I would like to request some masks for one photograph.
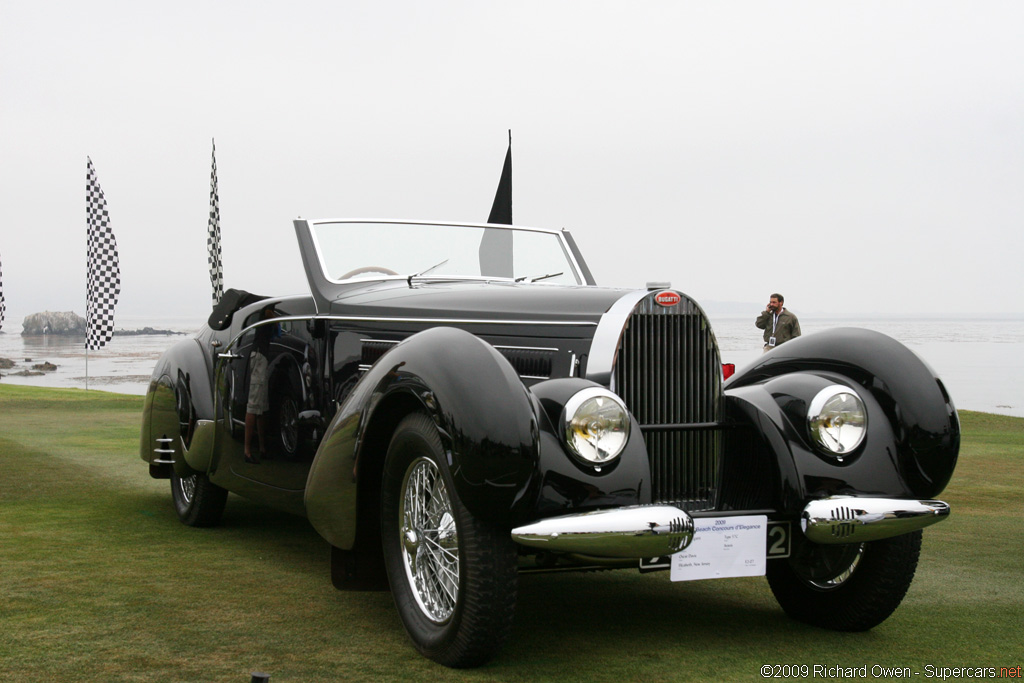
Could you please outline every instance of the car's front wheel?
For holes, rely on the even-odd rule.
[[[495,528],[477,519],[464,507],[456,493],[436,427],[426,415],[414,412],[402,421],[392,437],[386,458],[381,495],[383,553],[390,583],[401,619],[416,648],[428,658],[450,667],[478,666],[495,655],[509,635],[514,611],[517,586],[517,552],[507,530]]]
[[[170,479],[174,506],[180,521],[186,525],[201,527],[213,526],[219,523],[225,506],[228,491],[210,482],[205,474],[197,473],[181,477],[177,472],[173,472]]]
[[[902,601],[914,577],[921,547],[922,531],[918,531],[888,539],[858,544],[822,545],[805,540],[795,544],[790,559],[768,561],[767,578],[772,591],[784,611],[795,619],[824,628],[843,631],[863,631],[874,627],[889,617]]]

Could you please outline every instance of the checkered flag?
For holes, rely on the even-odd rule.
[[[86,350],[97,350],[112,338],[114,318],[114,309],[120,293],[120,274],[116,239],[110,227],[105,198],[98,182],[92,162],[88,158],[87,171],[87,267]]]
[[[2,329],[3,322],[5,314],[6,307],[5,306],[5,300],[3,295],[2,282],[2,265],[0,265],[0,329]]]
[[[214,141],[213,148],[210,200],[210,211],[208,227],[208,257],[212,290],[213,307],[219,303],[224,294],[223,273],[221,258],[222,253],[221,249],[219,203],[217,179],[217,173]]]

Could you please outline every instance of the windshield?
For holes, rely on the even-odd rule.
[[[410,223],[363,222],[329,222],[312,224],[312,230],[322,268],[327,279],[339,283],[360,279],[417,275],[434,278],[439,277],[495,278],[568,284],[581,284],[575,267],[559,234],[531,229]]]

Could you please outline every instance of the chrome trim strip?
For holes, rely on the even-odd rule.
[[[515,528],[511,532],[512,539],[521,545],[557,552],[576,553],[598,557],[641,558],[663,556],[685,549],[693,539],[694,529],[693,519],[681,509],[668,505],[641,505],[579,513],[550,518]]]
[[[175,464],[175,460],[156,459],[151,460],[151,464],[166,464],[171,465]]]
[[[864,498],[849,496],[836,496],[812,501],[805,506],[800,521],[803,532],[810,541],[823,544],[857,543],[882,539],[905,534],[942,521],[948,517],[951,509],[947,503],[936,500],[909,500],[878,498]]]
[[[562,231],[558,229],[543,228],[519,225],[497,224],[427,220],[397,219],[367,218],[334,218],[332,219],[303,219],[310,225],[345,223],[366,224],[364,223],[383,224],[418,225],[443,226],[463,227],[494,228],[506,230],[517,230],[546,233],[558,235]]]
[[[592,321],[536,320],[511,319],[509,320],[491,319],[417,318],[331,315],[298,315],[294,316],[282,316],[257,322],[242,329],[228,344],[228,348],[234,345],[242,335],[262,324],[315,320],[364,322],[405,323],[423,323],[439,325],[460,325],[481,324],[546,326],[595,327],[600,324]]]
[[[559,348],[541,347],[515,346],[505,345],[495,345],[494,348],[497,349],[522,350],[531,351],[558,352]]]
[[[586,379],[590,380],[614,390],[612,386],[612,372],[619,343],[627,321],[638,303],[652,292],[644,290],[628,291],[612,305],[602,316],[597,326],[587,362]]]

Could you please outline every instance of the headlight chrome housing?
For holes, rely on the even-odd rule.
[[[586,463],[594,466],[599,471],[601,465],[609,464],[620,455],[628,440],[630,428],[630,415],[625,405],[619,397],[604,388],[592,387],[577,392],[566,402],[562,415],[562,432],[566,446],[570,452]]]
[[[841,462],[861,445],[867,433],[867,413],[864,403],[858,394],[851,388],[839,385],[832,385],[819,391],[810,404],[807,417],[809,430],[812,441],[823,453],[834,457]]]

